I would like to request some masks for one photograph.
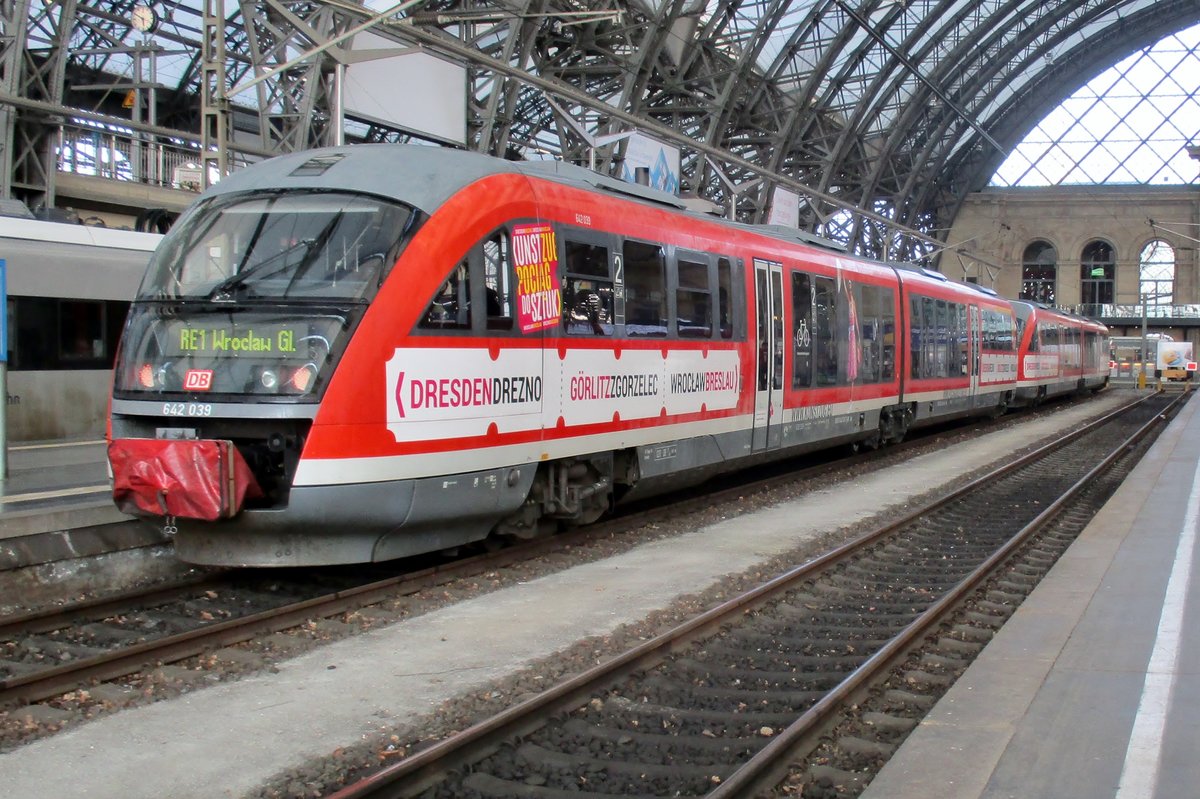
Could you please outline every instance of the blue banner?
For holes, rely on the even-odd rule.
[[[6,259],[0,258],[0,363],[7,363],[8,339],[8,330],[7,307]]]

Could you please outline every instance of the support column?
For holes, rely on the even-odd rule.
[[[226,93],[226,61],[224,0],[205,0],[203,17],[201,121],[202,152],[201,157],[202,187],[206,188],[229,173],[229,143],[230,121],[229,100]]]

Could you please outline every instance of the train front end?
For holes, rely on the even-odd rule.
[[[177,553],[186,561],[232,565],[291,565],[372,560],[369,543],[336,534],[351,523],[346,510],[364,497],[294,490],[294,478],[324,394],[355,331],[420,218],[420,212],[397,202],[358,192],[274,188],[218,193],[201,200],[179,221],[156,252],[127,321],[114,377],[109,453],[117,506],[177,533]],[[320,528],[324,536],[305,535]]]

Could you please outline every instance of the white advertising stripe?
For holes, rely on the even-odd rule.
[[[561,357],[553,350],[546,355],[554,360],[543,368],[541,349],[505,349],[494,359],[484,347],[459,349],[397,349],[386,365],[387,427],[398,443],[484,435],[493,423],[501,434],[555,427],[560,417],[567,426],[612,422],[617,414],[621,420],[638,420],[736,408],[739,394],[739,360],[736,350],[698,351],[626,350],[618,354],[612,350],[570,349]]]
[[[398,442],[485,435],[493,422],[501,433],[538,429],[541,425],[545,388],[542,373],[542,351],[533,349],[511,349],[501,351],[499,358],[493,361],[486,348],[464,349],[397,349],[385,366],[387,394],[387,427]]]
[[[985,385],[994,383],[1011,382],[1015,380],[1017,375],[1017,360],[1015,354],[1004,354],[984,353],[981,358],[981,368],[980,383]]]

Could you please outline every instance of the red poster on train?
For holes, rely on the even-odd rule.
[[[512,239],[513,245],[513,260],[517,275],[518,323],[523,334],[533,332],[556,325],[561,315],[562,305],[555,234],[551,225],[524,225],[514,227]]]

